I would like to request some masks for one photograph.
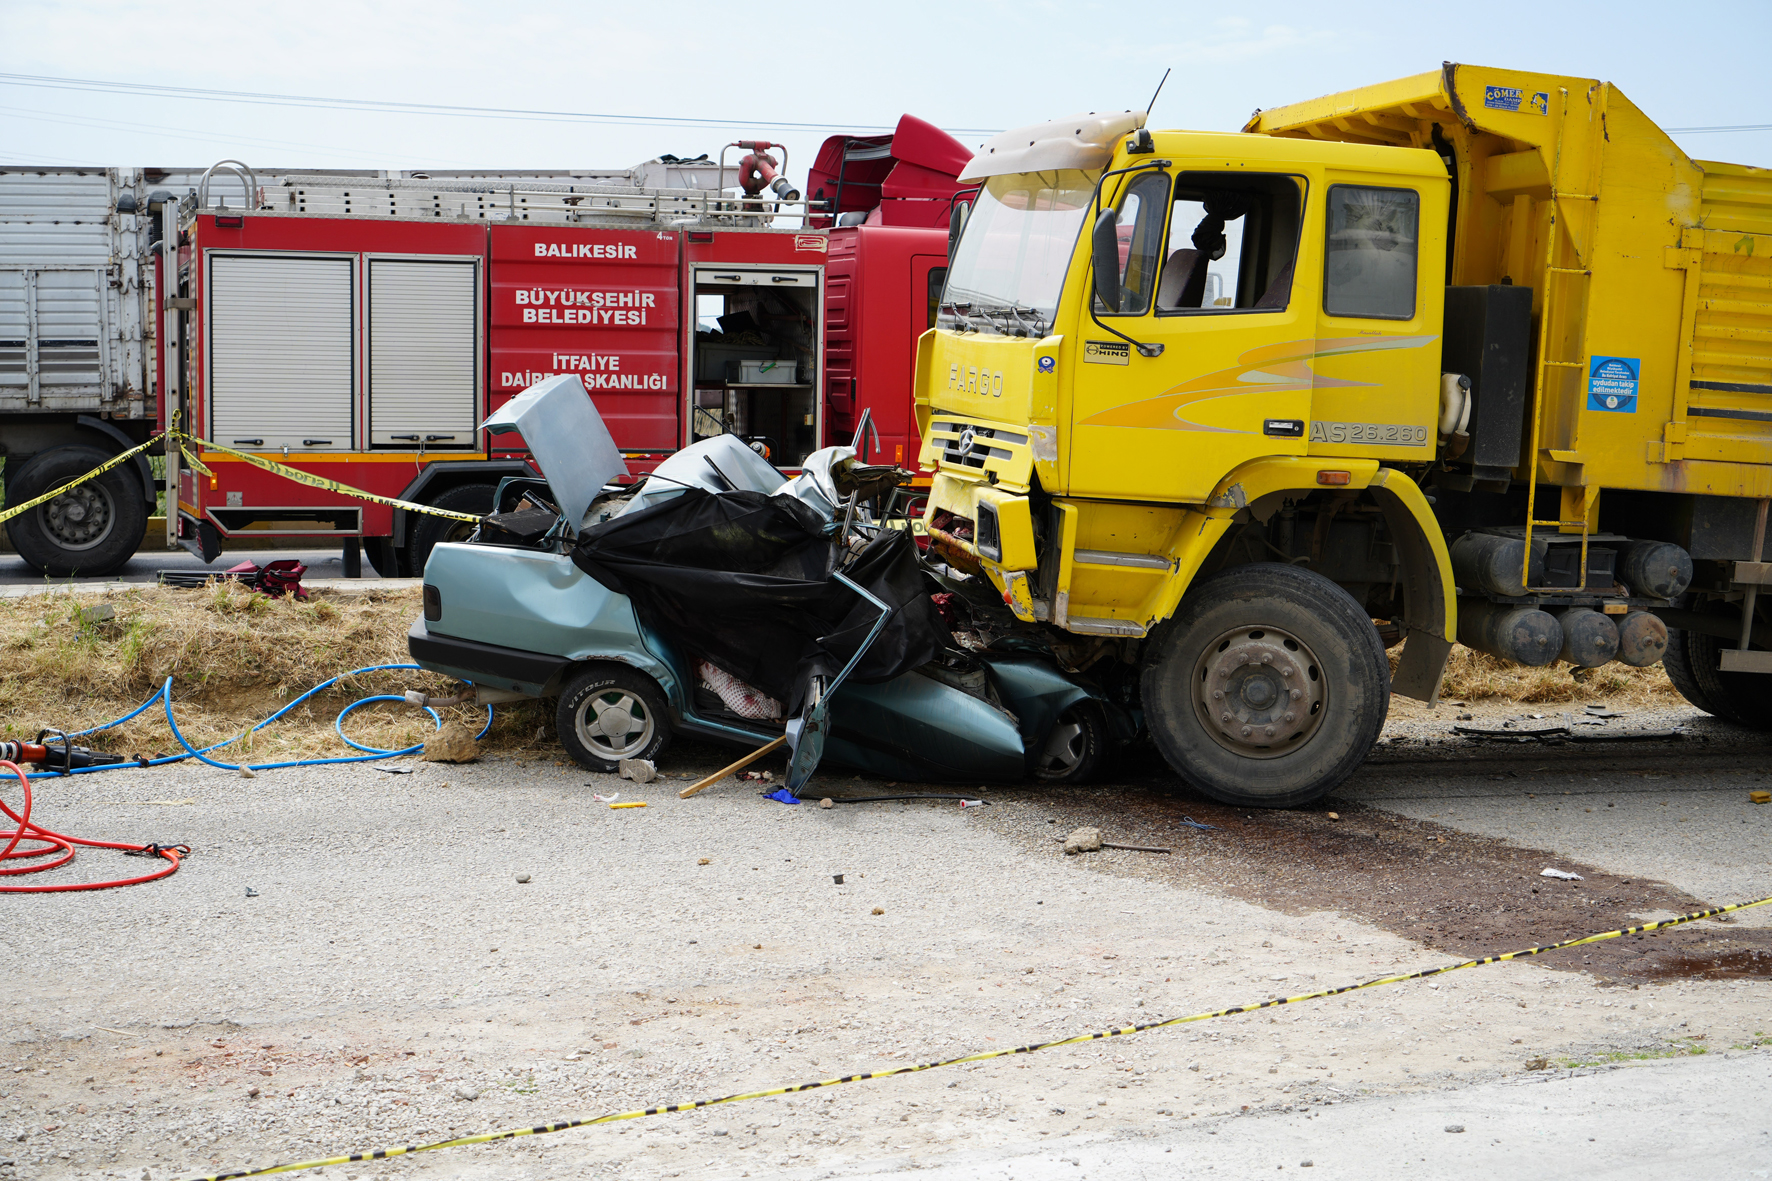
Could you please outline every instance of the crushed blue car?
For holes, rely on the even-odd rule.
[[[587,770],[612,771],[621,759],[655,759],[678,733],[757,747],[786,735],[791,751],[789,789],[798,794],[821,761],[894,779],[972,783],[1083,782],[1104,769],[1137,729],[1126,683],[1071,672],[1039,636],[1022,633],[991,587],[924,563],[898,505],[903,472],[862,463],[854,447],[825,448],[790,479],[735,436],[715,436],[677,452],[637,486],[618,484],[627,467],[578,380],[566,375],[534,386],[487,418],[485,430],[521,435],[545,478],[504,480],[490,514],[466,542],[438,544],[424,570],[423,612],[409,630],[408,651],[421,667],[473,683],[482,699],[557,698],[557,731],[564,749]]]

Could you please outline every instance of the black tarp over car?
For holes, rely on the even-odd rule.
[[[600,584],[630,598],[642,623],[686,650],[796,709],[809,676],[834,677],[860,647],[879,616],[879,610],[831,575],[835,546],[827,520],[799,499],[745,491],[717,493],[690,487],[678,497],[584,531],[573,548],[572,561]],[[931,600],[909,530],[882,530],[841,572],[892,608],[886,626],[850,675],[863,684],[884,682],[931,661],[942,647],[947,633]]]

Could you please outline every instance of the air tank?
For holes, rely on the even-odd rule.
[[[1612,661],[1619,652],[1620,640],[1618,628],[1611,618],[1598,611],[1585,607],[1571,607],[1559,612],[1558,619],[1562,633],[1562,643],[1557,656],[1573,665],[1586,668],[1598,667]]]
[[[1531,667],[1544,667],[1557,659],[1564,643],[1563,630],[1556,617],[1536,607],[1495,604],[1485,600],[1460,597],[1457,630],[1458,640],[1467,646],[1495,657]]]
[[[1618,565],[1618,577],[1637,595],[1667,599],[1674,598],[1686,590],[1693,578],[1693,563],[1687,551],[1672,543],[1652,541],[1631,541],[1622,551]]]
[[[1521,582],[1522,562],[1525,552],[1525,540],[1492,534],[1466,533],[1452,543],[1450,555],[1457,587],[1472,593],[1508,597],[1520,596],[1528,593]],[[1535,539],[1530,576],[1533,586],[1543,585],[1544,544]]]
[[[1633,611],[1622,617],[1617,623],[1619,640],[1617,658],[1620,662],[1633,667],[1648,667],[1662,660],[1668,645],[1668,629],[1660,618],[1646,611]]]

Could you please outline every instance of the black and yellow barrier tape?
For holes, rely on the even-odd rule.
[[[174,430],[169,430],[109,459],[101,465],[53,490],[26,502],[0,510],[0,524],[29,510],[51,501],[72,489],[107,472],[160,442],[176,443],[187,466],[207,477],[214,478],[214,473],[193,454],[185,444],[194,445],[206,451],[224,453],[296,482],[352,498],[390,506],[422,514],[475,523],[483,520],[480,515],[459,512],[369,492],[254,454],[241,451]]]
[[[197,444],[205,450],[230,455],[265,470],[302,484],[358,499],[429,515],[476,523],[483,519],[482,515],[463,513],[386,496],[354,488],[337,481],[277,462],[264,457],[186,435],[188,441]]]
[[[1668,919],[1505,953],[1308,993],[1005,1049],[986,1051],[948,1059],[714,1098],[459,1137],[421,1145],[399,1146],[352,1154],[187,1178],[183,1181],[222,1181],[398,1157],[443,1149],[495,1142],[665,1114],[684,1112],[717,1105],[788,1095],[850,1083],[908,1075],[938,1068],[979,1062],[1090,1042],[1340,995],[1384,985],[1423,979],[1464,969],[1515,960],[1626,936],[1648,933],[1772,903],[1772,895],[1757,900],[1709,909]]]
[[[113,469],[151,447],[172,433],[168,431],[167,435],[157,435],[137,446],[112,457],[94,469],[60,486],[29,501],[0,510],[0,524],[31,509],[51,501],[72,489]]]

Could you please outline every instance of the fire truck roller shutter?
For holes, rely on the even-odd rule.
[[[475,443],[479,384],[477,377],[477,266],[472,260],[450,261],[373,259],[369,263],[369,422],[371,446],[465,450]]]
[[[351,449],[353,441],[353,264],[348,258],[209,256],[210,303],[210,437],[221,444],[268,451],[286,446],[304,451]]]

